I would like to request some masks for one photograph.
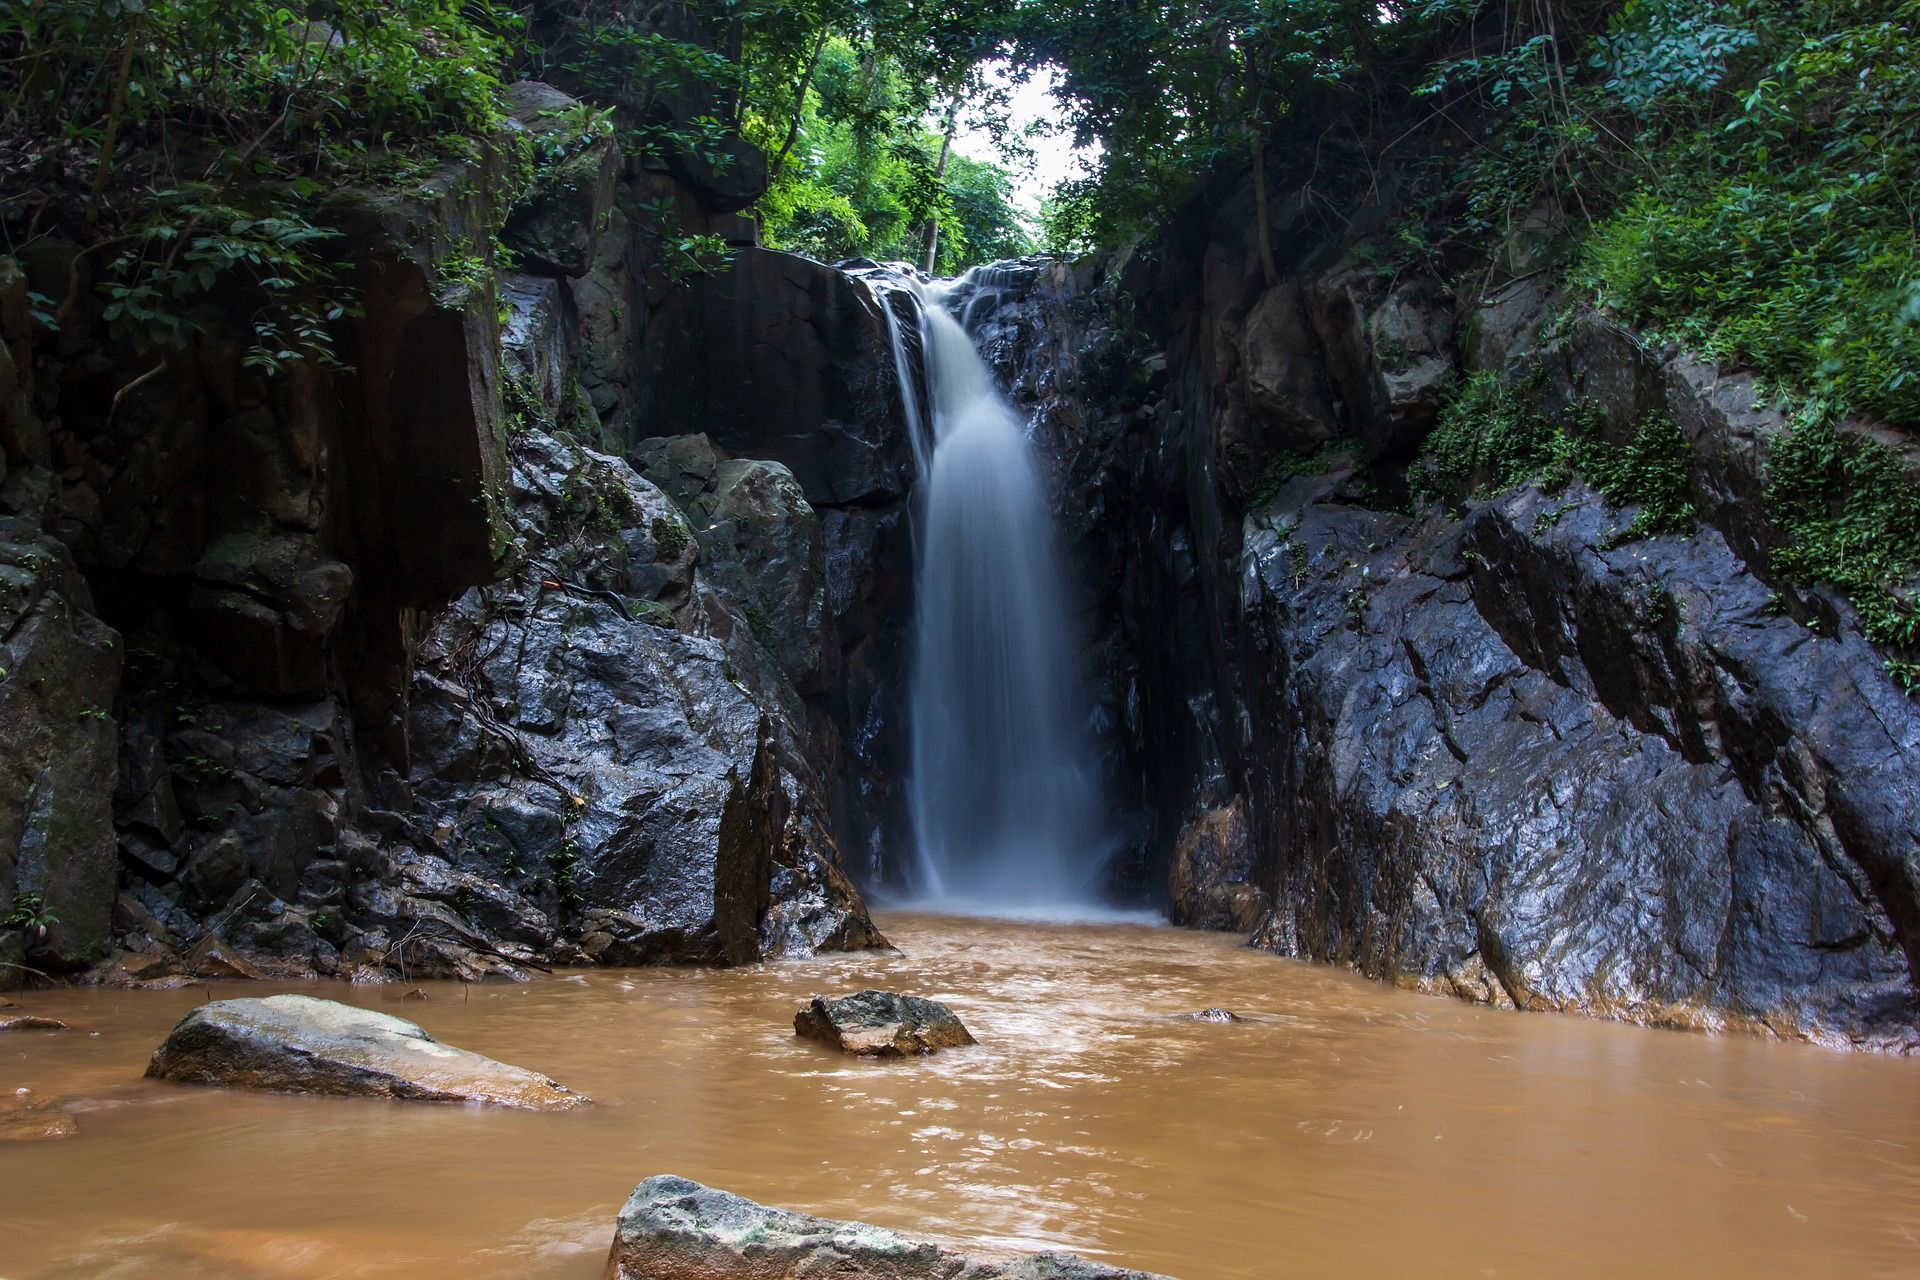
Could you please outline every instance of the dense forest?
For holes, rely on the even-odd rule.
[[[756,189],[761,242],[819,258],[906,259],[943,274],[1032,251],[1086,252],[1150,234],[1221,174],[1252,172],[1262,205],[1297,189],[1317,223],[1347,227],[1394,273],[1448,274],[1542,209],[1558,229],[1554,269],[1622,320],[1670,335],[1707,358],[1757,369],[1805,423],[1776,476],[1796,573],[1849,589],[1876,639],[1904,653],[1920,642],[1920,618],[1902,587],[1920,562],[1920,496],[1879,451],[1834,438],[1825,425],[1856,411],[1896,425],[1920,419],[1920,262],[1912,188],[1920,141],[1920,72],[1906,0],[1679,0],[1491,5],[1475,0],[1234,0],[1200,3],[861,0],[807,5],[714,0],[691,6],[722,37],[711,45],[638,23],[631,4],[407,0],[388,5],[34,0],[0,14],[4,234],[15,247],[56,230],[82,237],[107,321],[138,345],[179,343],[201,299],[237,287],[263,291],[250,361],[331,360],[330,326],[342,316],[320,205],[343,183],[403,184],[450,157],[496,147],[523,182],[604,134],[639,158],[695,153]],[[502,134],[504,84],[542,76],[584,95],[576,118],[537,139]],[[1091,167],[1030,210],[1013,193],[1033,126],[1072,140]],[[1058,116],[1040,123],[1008,118],[1009,87],[1044,69],[1055,76]],[[685,234],[662,216],[662,246],[685,271],[725,259],[720,238]],[[957,154],[952,140],[966,126],[1002,140],[1002,164]],[[480,244],[445,270],[454,276],[511,262],[511,251]],[[77,300],[40,294],[34,314],[51,327]],[[1552,450],[1542,439],[1513,454],[1524,467]]]

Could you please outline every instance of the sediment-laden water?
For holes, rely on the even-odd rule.
[[[1920,1063],[1467,1007],[1245,950],[1231,937],[1131,924],[1057,926],[895,915],[881,921],[903,951],[729,970],[590,971],[519,986],[425,985],[427,1001],[403,999],[404,987],[287,986],[400,1014],[451,1042],[544,1071],[596,1098],[588,1111],[556,1115],[197,1089],[142,1081],[146,1058],[177,1017],[202,999],[267,993],[258,983],[165,993],[65,990],[14,996],[24,1010],[69,1018],[74,1031],[0,1035],[0,1086],[63,1094],[80,1111],[81,1135],[64,1141],[0,1147],[0,1277],[435,1278],[587,1280],[600,1274],[618,1204],[644,1175],[674,1171],[776,1205],[932,1231],[968,1245],[1067,1248],[1192,1280],[1280,1277],[1902,1277],[1920,1273]],[[863,1063],[792,1037],[791,1016],[809,995],[876,985],[948,1000],[982,1042],[926,1060]],[[1182,1016],[1210,1005],[1231,1008],[1249,1021],[1215,1025]]]

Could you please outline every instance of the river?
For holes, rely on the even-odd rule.
[[[1066,1249],[1191,1280],[1279,1277],[1590,1277],[1911,1276],[1920,1273],[1920,1064],[1745,1038],[1717,1038],[1470,1007],[1247,950],[1235,938],[1132,923],[1049,925],[892,914],[881,919],[901,954],[872,953],[729,970],[595,970],[517,986],[424,983],[425,1001],[396,986],[254,984],[146,993],[84,988],[14,994],[23,1011],[67,1018],[74,1031],[0,1035],[0,1087],[60,1094],[79,1112],[80,1135],[60,1142],[0,1145],[0,1277],[118,1278],[525,1277],[584,1280],[600,1275],[619,1203],[643,1176],[674,1172],[777,1205],[927,1231],[969,1246]],[[300,989],[413,1018],[441,1039],[545,1072],[596,1099],[594,1108],[556,1115],[202,1089],[143,1081],[145,1060],[181,1013],[204,999]],[[792,1037],[791,1016],[808,996],[871,985],[949,1001],[982,1043],[920,1061],[858,1062]],[[1209,1024],[1182,1016],[1211,1005],[1231,1008],[1247,1021]]]

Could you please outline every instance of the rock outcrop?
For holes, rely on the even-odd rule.
[[[1119,873],[1164,892],[1176,921],[1246,933],[1257,945],[1470,1000],[1684,1027],[1743,1028],[1837,1045],[1908,1051],[1920,1048],[1920,810],[1920,705],[1902,692],[1842,601],[1773,575],[1764,473],[1768,442],[1786,428],[1746,379],[1658,349],[1556,293],[1538,270],[1475,276],[1457,294],[1385,275],[1292,212],[1280,281],[1262,282],[1244,190],[1195,211],[1152,262],[1023,265],[994,274],[998,305],[977,307],[976,330],[1050,462],[1098,631],[1092,654],[1111,764],[1142,800],[1141,844]],[[1585,413],[1608,448],[1659,414],[1679,425],[1689,454],[1688,499],[1700,517],[1689,533],[1648,536],[1580,480],[1471,496],[1456,507],[1410,502],[1407,475],[1451,387],[1470,370],[1488,370],[1537,388],[1547,413]]]
[[[870,1277],[874,1280],[1162,1280],[1146,1273],[1107,1266],[1067,1254],[1048,1253],[1005,1259],[962,1253],[935,1242],[856,1222],[835,1221],[768,1207],[683,1178],[663,1174],[640,1183],[622,1209],[607,1267],[608,1280],[775,1280],[779,1277]]]
[[[932,1000],[869,989],[850,996],[831,998],[817,996],[793,1018],[795,1031],[800,1037],[820,1041],[852,1055],[881,1057],[906,1057],[977,1043],[959,1018],[948,1007]]]
[[[623,157],[599,113],[555,86],[511,85],[509,136],[402,187],[335,191],[323,209],[354,305],[334,341],[349,374],[307,360],[260,372],[244,318],[208,305],[187,348],[132,369],[86,277],[86,251],[48,236],[0,266],[0,917],[0,980],[96,965],[112,981],[179,984],[192,976],[512,977],[557,963],[733,962],[881,944],[839,851],[874,845],[878,821],[852,797],[875,776],[875,690],[895,669],[872,661],[886,576],[904,570],[905,449],[842,371],[871,369],[872,319],[845,278],[821,265],[745,249],[732,269],[681,287],[663,274],[668,236],[721,228],[753,176],[741,167],[678,178]],[[648,357],[671,338],[710,353],[729,408],[702,492],[664,493],[624,456],[641,438],[673,435],[709,408]],[[726,318],[734,304],[810,335],[780,366],[817,392],[740,377],[760,338]],[[69,300],[57,332],[33,318],[33,292]],[[669,4],[646,19],[698,39],[698,22]],[[491,255],[496,230],[518,257],[511,273]],[[813,298],[841,309],[816,328]]]
[[[564,1111],[587,1105],[590,1100],[539,1074],[436,1041],[416,1024],[374,1011],[307,996],[282,995],[265,998],[218,1001],[198,1007],[181,1020],[153,1056],[146,1075],[182,1083],[325,1095],[378,1097],[412,1101],[479,1103],[523,1110]]]

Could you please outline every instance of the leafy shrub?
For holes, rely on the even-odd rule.
[[[1909,650],[1920,647],[1920,602],[1916,601],[1916,577],[1920,575],[1920,482],[1905,474],[1892,451],[1868,439],[1834,430],[1832,414],[1804,413],[1787,435],[1773,442],[1768,452],[1766,493],[1770,512],[1788,540],[1774,558],[1776,567],[1800,583],[1826,583],[1844,591],[1860,615],[1865,633],[1876,642]]]
[[[1491,371],[1476,372],[1461,383],[1443,410],[1421,458],[1408,475],[1409,489],[1418,497],[1452,502],[1471,495],[1496,492],[1536,479],[1549,488],[1560,486],[1577,470],[1612,507],[1637,507],[1636,516],[1618,540],[1655,534],[1685,532],[1692,527],[1694,512],[1689,495],[1690,447],[1675,423],[1664,414],[1652,414],[1636,424],[1632,437],[1623,444],[1610,444],[1600,434],[1601,421],[1597,406],[1583,400],[1552,418],[1542,409],[1543,378],[1537,366],[1524,377],[1507,382]]]

